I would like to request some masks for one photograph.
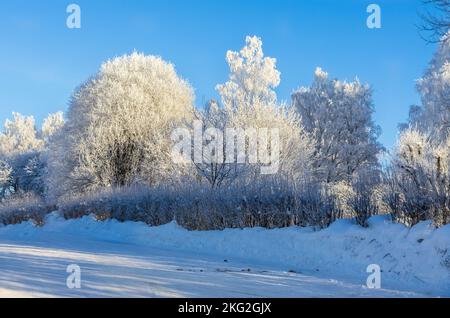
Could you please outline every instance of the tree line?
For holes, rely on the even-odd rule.
[[[295,90],[290,103],[279,101],[275,91],[282,77],[276,66],[276,59],[264,56],[261,38],[247,36],[245,46],[238,52],[229,51],[226,56],[230,71],[228,82],[216,87],[221,100],[211,100],[203,107],[196,107],[193,89],[187,81],[178,76],[173,65],[158,57],[141,54],[136,52],[105,62],[97,73],[78,87],[71,98],[67,114],[51,114],[38,129],[33,118],[14,113],[13,120],[7,120],[0,136],[0,222],[15,223],[31,218],[42,220],[43,214],[57,208],[68,218],[94,213],[100,219],[139,220],[155,226],[175,219],[189,229],[209,229],[252,226],[276,227],[293,225],[326,227],[337,218],[353,218],[364,227],[371,215],[388,214],[395,220],[410,225],[430,219],[439,227],[450,222],[450,42],[447,34],[417,87],[421,97],[421,105],[412,106],[408,122],[400,125],[397,145],[390,154],[378,141],[381,129],[373,120],[374,106],[371,86],[356,80],[350,82],[333,79],[321,67],[315,70],[312,85]],[[195,120],[202,122],[203,128],[276,128],[279,132],[278,173],[267,175],[259,173],[262,163],[234,162],[225,156],[211,160],[185,162],[181,164],[173,158],[173,131],[180,127],[191,129]],[[249,139],[245,139],[244,149],[248,153],[255,147]],[[203,152],[203,160],[215,155],[217,149],[208,153]],[[211,138],[203,138],[202,147],[211,146]],[[388,163],[382,163],[382,158],[389,157]],[[224,146],[235,140],[225,140]]]

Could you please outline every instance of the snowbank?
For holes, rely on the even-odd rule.
[[[221,231],[190,232],[173,223],[153,228],[141,223],[109,221],[99,222],[90,217],[74,220],[64,220],[55,213],[48,216],[45,227],[40,228],[34,227],[30,222],[17,225],[0,228],[0,240],[22,240],[27,239],[38,240],[42,234],[59,239],[58,232],[68,239],[72,236],[85,239],[121,243],[183,251],[192,254],[218,256],[229,262],[236,260],[253,261],[287,271],[345,279],[364,286],[368,275],[366,271],[368,264],[379,264],[382,270],[382,287],[403,290],[412,290],[430,295],[450,296],[450,225],[436,230],[430,222],[423,222],[410,229],[400,224],[394,224],[384,217],[374,217],[369,220],[369,228],[365,229],[354,224],[349,220],[339,220],[325,230],[315,231],[311,228],[301,228],[295,227],[270,230],[260,228],[248,229],[229,229]]]

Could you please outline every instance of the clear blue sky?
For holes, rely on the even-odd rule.
[[[420,102],[415,89],[415,79],[420,77],[432,56],[436,46],[426,44],[419,36],[416,26],[420,21],[418,14],[422,7],[419,0],[322,0],[318,1],[286,0],[159,0],[68,0],[15,0],[0,2],[0,121],[10,117],[12,110],[35,116],[40,122],[48,113],[67,109],[68,100],[75,87],[96,72],[102,61],[136,50],[149,54],[159,55],[175,64],[180,75],[189,80],[196,90],[197,104],[201,105],[205,99],[216,97],[215,85],[226,81],[228,72],[224,54],[229,49],[238,50],[243,46],[246,34],[262,36],[266,55],[277,58],[283,80],[277,92],[280,99],[289,101],[291,92],[298,87],[311,84],[314,68],[321,65],[332,77],[351,80],[357,77],[373,86],[376,112],[375,120],[383,129],[382,142],[390,148],[394,143],[397,133],[397,124],[407,118],[409,105]],[[82,8],[82,27],[79,31],[66,28],[66,6],[75,2]],[[376,30],[366,28],[366,7],[371,3],[378,3],[382,10],[382,29]]]

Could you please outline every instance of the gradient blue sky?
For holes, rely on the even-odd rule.
[[[39,122],[50,112],[67,109],[68,100],[74,89],[96,71],[102,62],[110,58],[137,50],[149,54],[159,55],[175,64],[178,72],[192,84],[196,91],[198,106],[207,99],[216,96],[215,85],[226,81],[228,72],[225,56],[227,49],[239,50],[243,46],[246,35],[257,35],[263,38],[265,54],[277,58],[282,77],[282,83],[277,91],[280,99],[289,101],[292,90],[311,83],[314,69],[319,65],[333,77],[351,80],[356,77],[374,87],[375,119],[384,132],[380,139],[388,148],[394,144],[397,134],[397,124],[407,118],[409,105],[420,102],[415,89],[415,80],[420,77],[430,60],[435,49],[435,45],[427,45],[419,36],[416,25],[421,22],[417,13],[423,8],[419,0],[326,0],[312,1],[290,0],[159,0],[74,0],[70,1],[56,0],[14,0],[0,3],[0,121],[10,117],[12,110],[35,116]],[[82,11],[82,28],[77,30],[66,29],[66,6],[71,3],[80,4]],[[366,7],[371,3],[380,4],[382,11],[382,29],[374,30],[366,28]]]

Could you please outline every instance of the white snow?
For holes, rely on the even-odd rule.
[[[109,221],[99,222],[90,217],[74,220],[63,220],[55,213],[48,217],[44,227],[35,227],[31,222],[0,228],[0,297],[250,297],[393,297],[450,296],[450,226],[434,229],[430,222],[423,222],[411,229],[390,222],[384,217],[372,217],[369,229],[364,229],[347,220],[339,220],[327,229],[318,232],[310,228],[260,229],[230,229],[222,231],[190,232],[173,223],[152,228],[141,223]],[[82,272],[82,288],[77,291],[66,288],[66,267],[71,264],[80,265]],[[382,290],[375,290],[365,287],[367,276],[366,269],[369,264],[379,264],[382,269]]]

